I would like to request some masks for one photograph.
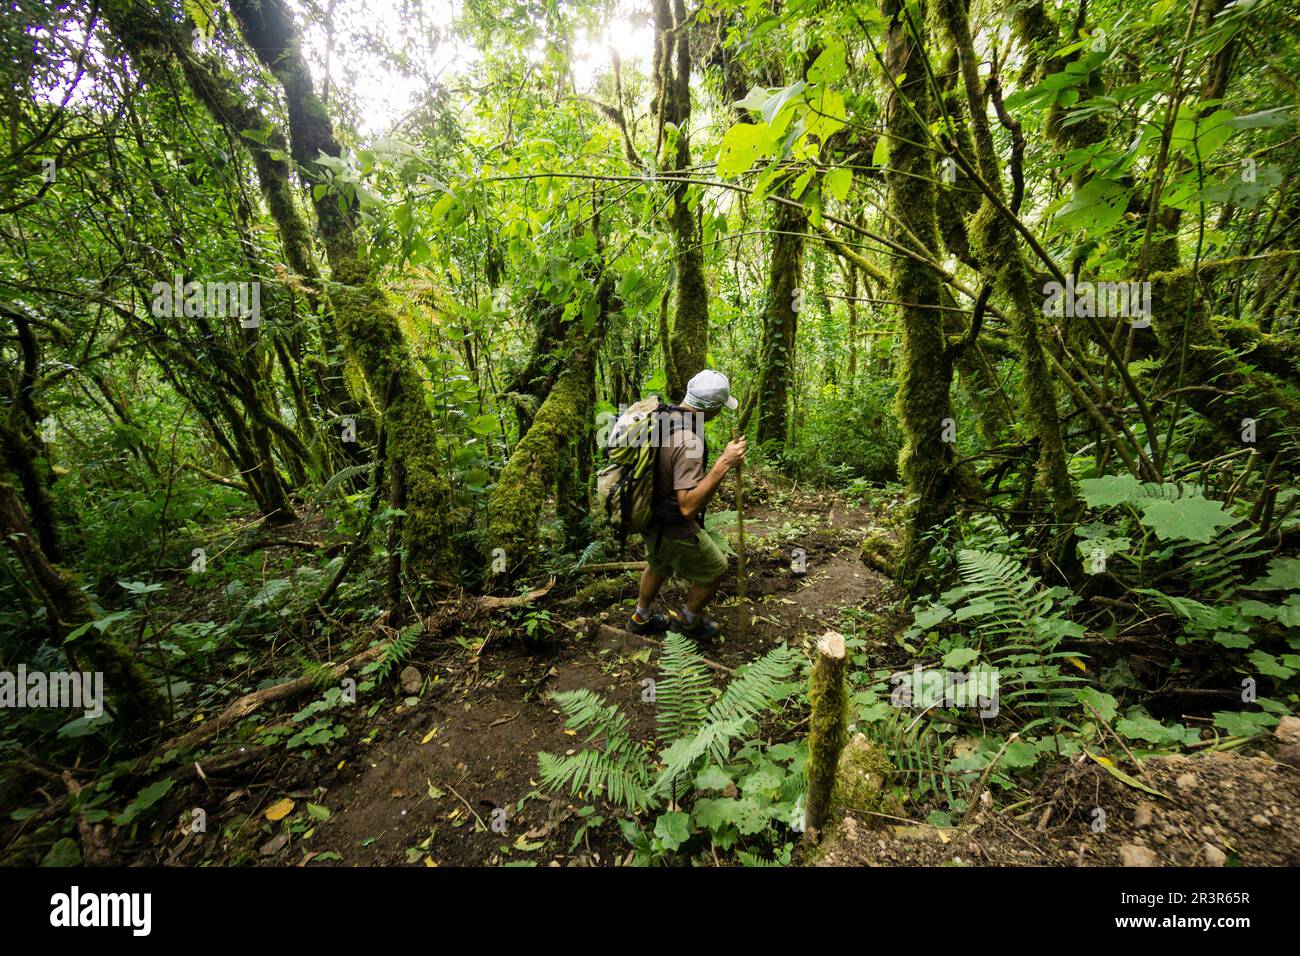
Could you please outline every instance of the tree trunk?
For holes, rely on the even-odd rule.
[[[1037,444],[1035,487],[1048,498],[1054,519],[1065,524],[1075,519],[1080,509],[1068,472],[1054,386],[1041,339],[1040,315],[1014,227],[986,196],[970,228],[971,246],[987,277],[992,279],[1010,306],[1010,320],[1020,347],[1022,371],[1022,413]],[[964,0],[940,0],[941,17],[956,47],[970,115],[977,172],[995,195],[1002,199],[1001,171],[995,151]],[[1068,563],[1077,557],[1071,542],[1060,542],[1059,556]]]
[[[669,184],[670,206],[669,220],[674,240],[676,314],[669,341],[670,360],[666,361],[668,399],[681,401],[687,381],[706,366],[709,330],[708,292],[704,274],[702,240],[698,217],[692,207],[690,187],[684,183]],[[654,0],[655,55],[654,64],[655,99],[658,118],[657,164],[668,175],[688,176],[691,165],[689,131],[691,116],[690,77],[691,65],[690,32],[684,0]]]
[[[907,256],[891,258],[889,297],[900,304],[901,352],[896,405],[904,438],[898,467],[910,497],[894,567],[896,582],[907,594],[918,594],[924,589],[925,569],[931,545],[929,533],[952,514],[954,449],[950,398],[952,368],[943,328],[940,279],[933,270]],[[932,113],[931,96],[922,63],[925,18],[923,2],[910,26],[907,21],[907,8],[901,0],[888,0],[884,11],[890,20],[887,36],[886,66],[901,88],[890,96],[885,112],[891,147],[886,176],[889,209],[896,241],[910,245],[909,234],[921,242],[926,256],[939,249],[933,164],[926,143],[925,125]]]
[[[760,445],[771,446],[779,456],[786,444],[790,392],[793,379],[798,320],[805,296],[801,286],[804,249],[803,233],[807,230],[807,218],[803,209],[778,202],[772,211],[772,239],[761,355],[766,366],[763,374],[764,394],[759,397],[759,419],[757,439]]]
[[[384,411],[390,458],[395,473],[403,474],[407,504],[403,532],[408,572],[445,584],[454,577],[455,562],[449,532],[450,488],[439,472],[438,435],[433,417],[426,404],[425,385],[396,317],[385,298],[362,245],[355,197],[338,196],[323,188],[313,192],[317,221],[335,284],[332,299],[343,343],[362,370],[371,393]],[[281,0],[236,0],[230,5],[258,59],[277,77],[283,89],[288,113],[292,154],[312,186],[325,186],[316,161],[321,154],[338,159],[342,153],[325,108],[314,91],[297,28]]]
[[[583,436],[579,422],[590,419],[594,357],[592,347],[574,352],[563,372],[539,409],[527,433],[515,448],[491,493],[488,502],[487,546],[490,550],[503,549],[509,572],[514,573],[526,567],[535,557],[538,522],[547,497],[555,487],[563,467],[572,465]]]
[[[811,707],[807,767],[808,787],[805,808],[805,838],[812,842],[819,841],[821,831],[828,818],[837,767],[846,741],[848,701],[846,690],[847,655],[844,637],[832,631],[822,636],[816,645],[817,653],[810,676],[809,697]]]
[[[95,620],[96,616],[87,598],[68,573],[51,564],[40,548],[20,499],[12,487],[0,481],[0,531],[26,571],[32,587],[45,607],[48,625],[57,645],[62,645],[71,630]],[[115,709],[127,735],[138,739],[152,732],[164,711],[162,698],[138,662],[134,653],[109,634],[91,627],[71,646],[95,670],[103,674],[105,693],[114,695]]]

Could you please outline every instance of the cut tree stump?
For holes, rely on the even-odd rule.
[[[828,631],[816,643],[817,654],[810,678],[809,695],[812,709],[810,720],[807,767],[808,785],[804,815],[805,840],[816,844],[820,839],[820,832],[827,820],[838,762],[846,741],[847,701],[845,680],[847,657],[844,638],[838,632]]]

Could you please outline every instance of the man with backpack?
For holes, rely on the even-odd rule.
[[[637,606],[626,627],[635,633],[672,629],[694,639],[715,640],[719,634],[719,626],[704,615],[704,608],[716,593],[728,568],[727,559],[704,529],[704,511],[726,474],[744,462],[746,445],[743,435],[729,442],[713,467],[709,468],[703,425],[726,408],[735,410],[738,401],[731,396],[728,378],[717,371],[705,370],[691,378],[681,404],[662,406],[656,410],[654,480],[649,519],[642,533],[648,562],[641,579]],[[674,574],[690,584],[684,607],[671,609],[668,614],[650,614],[650,609],[664,582]]]

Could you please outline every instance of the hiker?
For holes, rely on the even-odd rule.
[[[715,640],[720,632],[718,626],[704,615],[704,608],[716,593],[727,570],[728,561],[704,529],[704,511],[726,474],[744,462],[746,445],[743,435],[729,442],[714,466],[708,469],[708,452],[702,423],[712,420],[724,408],[737,409],[737,400],[731,396],[728,378],[719,372],[704,369],[690,380],[683,402],[658,413],[665,419],[656,423],[656,434],[660,443],[655,462],[654,490],[651,519],[642,534],[648,562],[641,579],[637,606],[626,627],[637,634],[672,629],[694,639]],[[650,608],[665,581],[674,574],[690,583],[684,607],[671,609],[667,615],[650,613]]]

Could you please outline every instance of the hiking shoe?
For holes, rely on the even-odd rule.
[[[673,629],[694,640],[717,641],[720,636],[720,628],[715,622],[702,615],[698,617],[694,625],[688,624],[684,615],[676,609],[669,610],[669,616]]]
[[[626,624],[626,630],[638,635],[666,631],[670,626],[670,622],[667,616],[661,613],[656,613],[651,615],[643,622],[636,621],[635,615],[630,616]]]

